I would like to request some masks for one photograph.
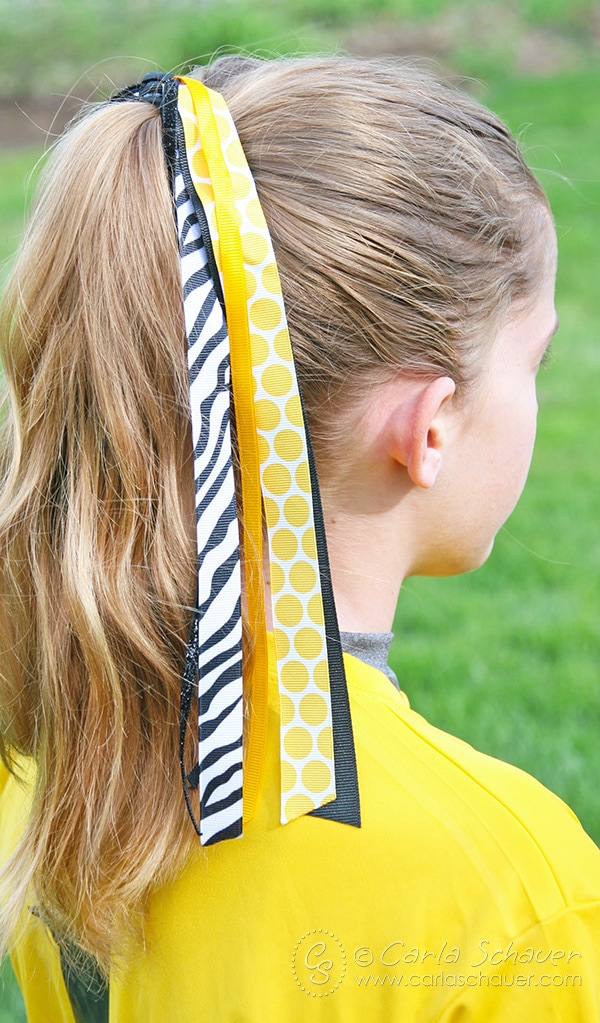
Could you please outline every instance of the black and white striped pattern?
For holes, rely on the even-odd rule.
[[[239,536],[231,446],[230,417],[230,361],[227,328],[211,272],[197,214],[178,160],[174,184],[181,259],[185,323],[187,335],[195,485],[198,556],[198,648],[200,836],[204,846],[242,833],[242,759],[243,755],[242,636]]]

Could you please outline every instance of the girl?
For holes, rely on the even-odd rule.
[[[4,303],[1,347],[11,405],[4,426],[0,530],[2,927],[32,1021],[297,1020],[598,1020],[600,1013],[600,855],[569,810],[533,779],[432,728],[412,711],[386,666],[389,632],[401,582],[411,574],[457,574],[481,565],[524,486],[536,430],[535,376],[554,329],[555,236],[548,203],[504,125],[474,101],[406,64],[339,59],[221,59],[192,79],[153,75],[94,109],[67,133],[52,155]]]

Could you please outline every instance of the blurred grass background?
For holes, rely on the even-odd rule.
[[[4,277],[18,241],[38,159],[71,110],[69,96],[92,97],[132,81],[151,68],[182,69],[221,50],[241,48],[262,53],[346,50],[373,55],[380,53],[418,54],[435,59],[445,73],[464,76],[464,85],[500,114],[521,138],[529,161],[549,194],[557,224],[560,258],[556,301],[561,323],[553,366],[541,374],[538,442],[528,485],[519,506],[498,537],[492,557],[476,574],[450,579],[413,579],[406,582],[399,601],[391,660],[414,708],[440,727],[532,773],[572,805],[588,832],[600,843],[600,808],[595,780],[600,776],[600,709],[598,616],[600,567],[600,448],[598,440],[598,394],[600,390],[600,349],[597,343],[600,266],[600,177],[598,167],[600,4],[583,0],[524,0],[520,3],[472,0],[265,0],[259,5],[242,0],[172,0],[165,2],[102,0],[0,0],[0,277]],[[8,963],[0,973],[0,1023],[21,1023],[26,1015]]]

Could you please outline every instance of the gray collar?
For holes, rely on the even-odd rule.
[[[341,632],[340,635],[342,647],[345,652],[352,655],[379,670],[400,690],[399,683],[397,677],[388,664],[388,657],[394,633],[375,633]]]

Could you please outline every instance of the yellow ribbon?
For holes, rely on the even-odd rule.
[[[207,216],[213,248],[222,278],[231,351],[232,384],[241,477],[244,533],[244,564],[248,618],[256,638],[252,677],[250,725],[244,780],[244,821],[253,816],[260,777],[267,718],[267,660],[262,557],[262,507],[268,527],[275,644],[280,697],[282,822],[289,821],[335,799],[331,706],[327,654],[305,429],[278,272],[269,234],[250,171],[224,98],[194,79],[180,77],[179,108],[184,128],[188,163],[194,185]]]

